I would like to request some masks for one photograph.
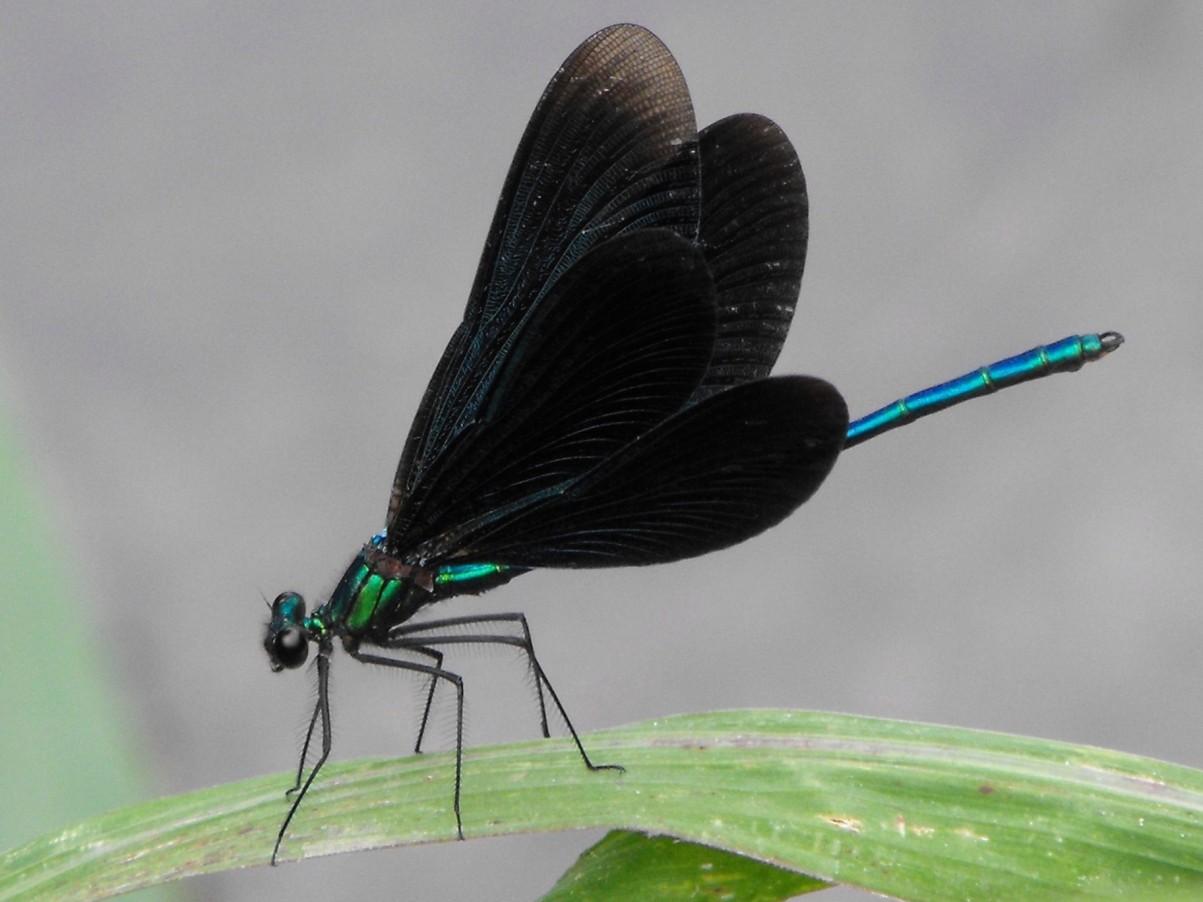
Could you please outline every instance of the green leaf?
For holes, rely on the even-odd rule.
[[[977,731],[811,712],[746,711],[683,716],[592,734],[585,740],[595,761],[625,764],[626,773],[588,772],[566,740],[540,741],[468,750],[465,760],[463,807],[465,833],[470,837],[589,827],[619,828],[678,837],[886,895],[915,899],[1042,899],[1084,894],[1203,898],[1203,772],[1115,752]],[[0,856],[0,897],[97,898],[175,878],[267,862],[286,804],[290,776],[261,778],[140,805],[85,822]],[[286,859],[454,838],[451,755],[328,764],[295,819],[280,853]]]
[[[779,902],[818,890],[829,888],[830,884],[805,875],[717,849],[664,836],[649,836],[628,831],[613,831],[585,852],[540,902],[628,902],[632,899],[652,899],[658,902],[684,902],[688,900],[722,900],[726,902]]]

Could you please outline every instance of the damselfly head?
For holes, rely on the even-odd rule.
[[[285,669],[296,669],[305,663],[309,651],[310,634],[305,626],[306,608],[304,600],[298,593],[286,592],[280,594],[271,605],[272,616],[266,628],[264,643],[273,673]]]

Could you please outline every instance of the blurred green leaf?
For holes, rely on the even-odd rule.
[[[1203,772],[1111,751],[977,731],[813,712],[744,711],[682,716],[591,734],[585,740],[596,761],[625,764],[626,773],[588,772],[567,740],[547,740],[468,750],[465,761],[463,808],[465,833],[471,837],[590,827],[618,828],[679,837],[879,893],[910,899],[1041,899],[1084,894],[1203,898]],[[0,856],[0,899],[18,894],[59,899],[97,898],[166,880],[267,862],[286,804],[289,775],[276,775],[147,803],[84,822]],[[452,840],[455,828],[450,810],[453,757],[443,754],[395,760],[365,760],[328,765],[299,812],[282,846],[282,860],[404,844]]]
[[[34,468],[22,452],[0,397],[0,603],[5,611],[4,648],[0,663],[0,775],[0,848],[26,840],[54,827],[148,795],[143,764],[112,676],[104,667],[103,644],[85,595],[78,587],[73,554],[48,523]],[[163,891],[147,898],[169,898]]]

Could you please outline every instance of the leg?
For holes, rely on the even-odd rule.
[[[481,613],[481,615],[462,617],[451,617],[423,623],[405,623],[390,631],[386,648],[418,648],[441,643],[484,643],[488,645],[507,645],[522,649],[535,676],[534,688],[539,700],[539,725],[544,738],[551,738],[551,731],[547,725],[547,706],[544,700],[543,689],[546,678],[534,654],[534,646],[531,640],[531,628],[527,626],[526,616],[521,613]],[[455,636],[437,637],[438,642],[429,642],[425,634],[442,629],[455,629],[482,623],[506,623],[515,624],[522,630],[522,638],[500,634],[493,636],[466,634]],[[569,719],[562,706],[560,712],[566,724]],[[410,646],[413,641],[422,642],[422,646]]]
[[[413,750],[417,754],[422,754],[421,746],[428,723],[429,716],[432,709],[434,696],[438,680],[438,676],[431,676],[415,745]],[[434,662],[433,666],[436,671],[442,671],[443,653],[435,649],[419,645],[407,645],[402,647],[408,651],[426,656]],[[404,666],[399,662],[392,662],[397,666]],[[391,645],[385,645],[381,647],[391,648]]]
[[[325,706],[322,692],[319,685],[319,697],[310,720],[300,757],[296,779],[294,784],[286,793],[286,797],[290,797],[300,789],[306,761],[314,730],[320,714]]]
[[[442,629],[454,629],[459,627],[493,622],[515,624],[521,628],[522,638],[500,634],[492,638],[478,637],[474,639],[467,634],[439,639],[443,643],[477,643],[510,645],[522,649],[535,676],[535,684],[539,706],[541,730],[544,738],[550,738],[543,687],[546,680],[535,658],[529,628],[523,613],[500,613],[449,618],[421,623],[406,623],[391,630],[386,647],[423,650],[427,653],[434,653],[424,634]],[[433,684],[426,714],[429,714],[429,702],[433,697]],[[414,641],[423,642],[422,646],[410,645]],[[567,717],[561,706],[561,714],[567,723]]]
[[[536,657],[525,616],[520,613],[502,613],[498,614],[476,615],[416,623],[408,623],[391,631],[386,644],[390,648],[417,650],[455,644],[486,644],[507,645],[519,648],[523,651],[535,676],[539,699],[542,731],[545,738],[549,735],[543,691],[544,686],[563,720],[585,765],[591,770],[623,770],[622,765],[606,764],[594,764],[588,755],[564,707]],[[440,634],[443,630],[494,623],[520,624],[522,637],[501,633],[484,633]]]
[[[430,680],[429,686],[418,733],[414,748],[415,754],[421,754],[421,746],[428,723],[438,679],[433,675]],[[416,646],[409,650],[426,655],[434,661],[434,667],[438,670],[442,670],[443,654],[437,650],[424,647]]]
[[[329,661],[325,654],[319,654],[317,658],[318,680],[318,698],[305,741],[298,770],[296,785],[289,790],[286,795],[296,794],[291,807],[279,830],[271,858],[271,865],[275,866],[282,841],[288,826],[315,778],[329,756],[332,742],[331,721],[328,700],[328,679]],[[320,714],[322,725],[322,753],[302,786],[301,779],[314,727]]]
[[[461,792],[463,741],[463,707],[464,703],[463,682],[460,676],[438,667],[366,653],[355,650],[349,652],[353,658],[361,662],[423,673],[429,675],[432,681],[430,694],[432,698],[434,682],[441,678],[455,685],[457,696],[457,724],[454,791],[453,806],[459,839],[464,840],[462,825],[460,799]],[[441,662],[442,654],[416,646],[410,649],[435,656]],[[423,730],[425,726],[425,716],[423,722]]]

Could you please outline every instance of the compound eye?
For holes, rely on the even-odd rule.
[[[271,606],[272,618],[294,623],[304,620],[306,608],[302,596],[294,592],[284,592],[277,596]]]
[[[290,626],[278,633],[272,643],[271,655],[273,662],[284,668],[295,669],[301,666],[306,661],[309,649],[309,640],[305,630],[298,626]]]

